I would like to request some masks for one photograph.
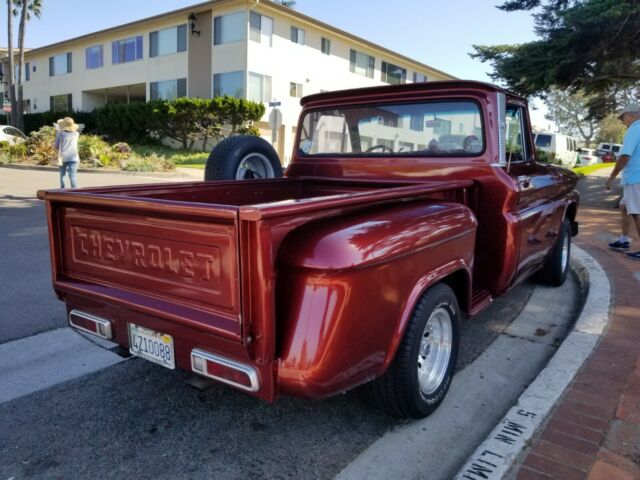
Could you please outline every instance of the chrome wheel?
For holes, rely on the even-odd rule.
[[[441,306],[433,311],[426,324],[421,340],[417,365],[419,386],[422,393],[426,395],[430,395],[436,391],[444,380],[448,368],[452,350],[453,340],[453,331],[451,315],[448,309]]]
[[[274,171],[267,157],[260,153],[251,153],[243,158],[238,165],[235,178],[238,180],[268,178],[274,178]]]

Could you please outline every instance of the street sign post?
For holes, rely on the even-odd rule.
[[[272,144],[277,141],[277,131],[282,125],[282,113],[277,107],[281,105],[281,102],[277,101],[269,102],[269,106],[273,108],[269,116],[269,125],[272,130]]]

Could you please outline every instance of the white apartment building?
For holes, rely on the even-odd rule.
[[[28,51],[25,55],[26,67],[24,89],[25,109],[30,112],[78,110],[90,111],[109,102],[126,102],[176,98],[182,96],[207,98],[227,94],[263,102],[279,101],[282,121],[275,147],[283,160],[288,161],[300,107],[300,97],[317,92],[376,85],[452,79],[452,76],[268,0],[214,0]],[[266,140],[272,139],[268,121],[271,111],[269,107],[259,127]]]

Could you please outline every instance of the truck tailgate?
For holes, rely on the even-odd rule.
[[[75,291],[85,289],[95,295],[136,305],[144,311],[145,307],[162,312],[161,316],[192,326],[200,326],[212,333],[237,339],[241,336],[237,215],[227,209],[217,213],[215,208],[203,208],[206,212],[185,211],[177,205],[173,208],[165,203],[161,216],[153,214],[153,203],[142,206],[130,201],[126,209],[110,209],[106,197],[104,206],[91,199],[91,205],[83,205],[82,196],[68,195],[64,203],[55,202],[55,197],[49,198],[52,222],[58,230],[57,234],[59,253],[54,270],[55,287]]]

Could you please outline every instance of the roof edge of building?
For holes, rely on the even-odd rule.
[[[28,50],[26,48],[24,53],[37,54],[58,48],[66,44],[79,41],[100,35],[130,28],[139,24],[150,22],[169,16],[189,13],[198,11],[217,4],[245,3],[249,9],[258,6],[264,6],[269,9],[274,10],[286,16],[298,19],[308,24],[330,31],[351,41],[400,59],[421,69],[455,81],[457,77],[382,46],[363,38],[350,33],[292,9],[276,3],[270,0],[209,0],[203,2],[130,22],[120,25],[104,29]]]

